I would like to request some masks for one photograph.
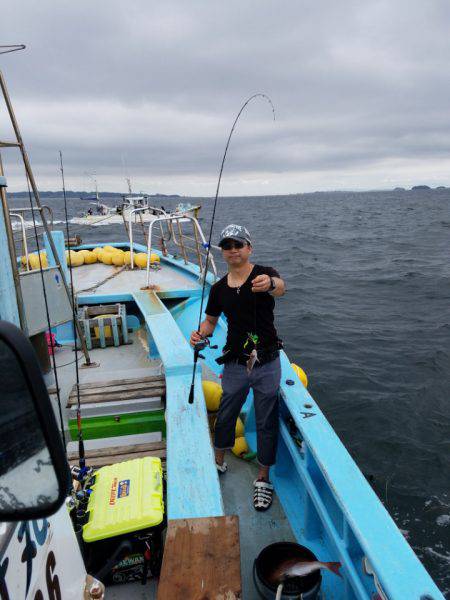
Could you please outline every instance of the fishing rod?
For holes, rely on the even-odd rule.
[[[273,119],[275,121],[275,108],[269,96],[263,93],[256,93],[248,98],[241,107],[235,118],[228,137],[220,168],[214,201],[211,223],[208,241],[206,245],[206,254],[205,265],[203,273],[203,281],[199,314],[198,326],[197,330],[199,333],[203,309],[206,282],[206,278],[210,253],[212,236],[216,211],[222,175],[231,139],[238,121],[241,115],[249,103],[256,98],[260,97],[268,101],[272,109]],[[194,358],[192,378],[189,395],[188,403],[192,405],[194,397],[194,389],[196,370],[198,358],[205,358],[200,353],[204,348],[209,347],[216,350],[217,346],[211,346],[208,338],[204,338],[194,345]]]
[[[88,472],[85,460],[85,453],[81,422],[81,406],[79,384],[80,386],[79,375],[77,337],[75,303],[73,277],[73,269],[69,246],[68,254],[69,258],[68,263],[69,267],[71,294],[72,316],[72,321],[75,340],[74,348],[75,354],[76,387],[77,397],[77,424],[78,442],[79,464],[79,473],[76,473],[77,479],[83,480]],[[68,244],[70,239],[69,226],[69,222],[67,206],[64,171],[62,152],[59,151],[62,186],[66,227],[66,233]]]
[[[49,338],[52,360],[52,365],[54,376],[60,423],[61,434],[65,450],[66,448],[66,440],[64,430],[64,426],[61,403],[61,399],[58,372],[58,368],[56,364],[55,349],[55,344],[54,337],[51,331],[51,323],[49,306],[46,285],[44,276],[43,257],[41,253],[37,228],[35,212],[32,199],[29,177],[27,172],[25,169],[25,175],[27,184],[29,200],[31,211],[35,241],[39,263],[40,276],[44,301]],[[1,158],[0,160],[0,168],[2,168]]]

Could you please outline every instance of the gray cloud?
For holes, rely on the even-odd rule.
[[[270,94],[277,109],[277,121],[272,123],[270,107],[260,100],[249,106],[232,142],[224,180],[224,193],[283,193],[319,189],[385,187],[418,183],[447,184],[450,169],[449,80],[446,69],[450,58],[450,6],[442,0],[429,3],[410,1],[368,3],[323,1],[318,3],[261,1],[119,2],[115,0],[71,3],[42,0],[38,3],[25,0],[2,8],[2,30],[9,32],[7,42],[27,43],[26,52],[0,57],[0,65],[6,77],[41,188],[58,189],[57,150],[63,149],[69,188],[81,187],[85,170],[96,170],[102,189],[124,189],[123,156],[137,188],[154,191],[212,195],[226,136],[240,104],[256,90]],[[18,165],[4,151],[11,189],[24,189]],[[0,135],[9,138],[4,113],[0,114]]]

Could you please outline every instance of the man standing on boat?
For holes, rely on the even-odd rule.
[[[274,324],[274,298],[285,294],[285,284],[274,268],[251,264],[252,245],[249,231],[244,226],[231,224],[222,231],[219,243],[223,257],[228,266],[228,274],[212,286],[206,310],[206,318],[201,324],[199,332],[192,332],[190,341],[193,345],[204,337],[212,335],[220,315],[224,313],[228,322],[228,333],[223,355],[217,362],[225,364],[222,379],[223,394],[216,422],[214,440],[216,464],[220,474],[228,469],[224,459],[225,450],[233,448],[235,440],[235,424],[251,387],[253,389],[257,434],[257,457],[260,470],[254,484],[254,506],[256,510],[267,510],[272,502],[273,488],[269,478],[269,468],[275,463],[278,437],[278,397],[281,372],[279,353],[280,342]]]

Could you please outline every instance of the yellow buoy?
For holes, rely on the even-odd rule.
[[[114,253],[108,251],[104,251],[100,253],[98,257],[99,259],[103,264],[110,265],[112,264],[112,261]]]
[[[306,374],[302,368],[296,364],[291,362],[291,366],[301,381],[305,388],[307,388],[308,384],[308,379]]]
[[[238,417],[237,421],[236,422],[235,434],[235,438],[238,438],[244,436],[244,424],[240,418]]]
[[[92,251],[98,258],[99,253],[103,251],[104,250],[100,247],[97,247],[92,250]]]
[[[124,264],[124,253],[121,253],[123,254],[116,252],[110,254],[112,254],[112,264],[116,266],[123,266]]]
[[[113,252],[117,249],[116,248],[109,245],[107,245],[103,247],[103,250],[109,252]]]
[[[217,383],[213,381],[202,381],[203,394],[204,394],[206,404],[208,412],[216,412],[219,408],[220,403],[222,395],[222,387]]]
[[[154,253],[151,253],[150,259],[151,263],[156,263],[160,262],[160,258],[158,254]]]
[[[126,265],[130,265],[131,263],[131,253],[130,251],[126,251],[125,253],[124,251],[124,264]]]
[[[78,254],[83,256],[84,258],[85,259],[88,254],[89,256],[90,252],[91,251],[84,249],[83,250],[79,250],[78,253]]]
[[[95,252],[87,251],[88,252],[84,254],[84,260],[85,264],[92,264],[97,262],[97,255]]]
[[[236,438],[235,443],[232,449],[233,454],[234,454],[238,457],[243,458],[244,455],[248,454],[249,450],[248,444],[247,443],[245,437],[241,436]]]
[[[22,266],[26,267],[27,263],[27,259],[26,255],[22,255],[20,259]]]
[[[140,268],[146,268],[147,266],[147,262],[148,254],[142,252],[140,253],[135,254],[134,261],[135,265],[139,267]]]
[[[84,262],[84,257],[81,253],[71,250],[70,251],[66,251],[66,259],[68,266],[69,264],[74,267],[81,266]]]
[[[44,268],[48,267],[48,263],[46,255],[44,255],[41,251],[41,261],[39,260],[39,256],[36,254],[30,254],[29,257],[29,263],[31,270],[40,269],[40,265],[42,264],[42,268]]]

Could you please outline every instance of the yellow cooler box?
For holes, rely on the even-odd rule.
[[[89,495],[85,511],[82,537],[87,571],[105,583],[121,583],[138,580],[145,581],[147,577],[159,575],[162,559],[162,533],[165,526],[163,491],[163,479],[161,459],[153,457],[145,457],[119,463],[101,468],[97,471],[86,489]]]

